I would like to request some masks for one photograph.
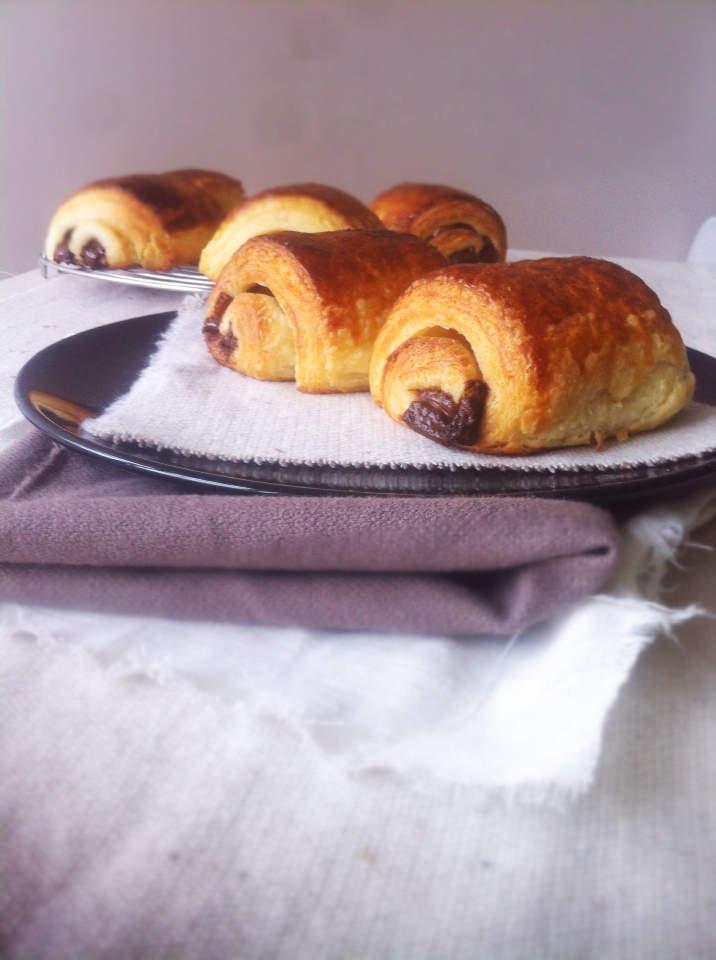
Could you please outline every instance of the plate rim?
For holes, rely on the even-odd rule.
[[[156,340],[177,315],[176,309],[122,319],[93,327],[54,341],[28,358],[16,376],[14,393],[17,406],[31,424],[62,445],[130,470],[211,488],[240,493],[347,496],[523,496],[607,501],[625,500],[652,493],[663,494],[716,477],[716,452],[684,457],[665,463],[626,468],[577,468],[557,471],[544,468],[517,470],[509,467],[473,468],[467,465],[455,469],[376,466],[283,465],[278,461],[224,460],[208,457],[189,456],[165,448],[106,440],[76,431],[44,413],[30,398],[32,389],[29,383],[38,367],[74,342],[107,335],[130,324],[139,329],[147,327],[147,341]],[[716,364],[716,359],[690,347],[690,352]],[[480,488],[474,483],[478,478],[483,481]]]

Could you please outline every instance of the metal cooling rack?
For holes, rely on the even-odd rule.
[[[204,292],[210,290],[215,284],[193,266],[177,267],[167,271],[151,271],[140,268],[114,269],[91,269],[81,266],[57,263],[42,255],[39,260],[39,265],[42,276],[46,279],[64,273],[117,283],[188,293],[193,292]]]

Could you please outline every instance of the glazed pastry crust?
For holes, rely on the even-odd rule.
[[[91,268],[140,266],[150,270],[165,270],[177,265],[196,263],[202,249],[224,216],[244,195],[240,182],[220,173],[201,170],[180,170],[162,174],[132,175],[97,181],[77,191],[61,204],[51,220],[45,243],[45,256],[58,262],[81,264]]]
[[[505,264],[452,266],[414,283],[393,308],[376,342],[370,369],[370,392],[392,418],[441,443],[493,454],[525,454],[539,450],[594,443],[656,428],[683,408],[692,398],[694,385],[682,339],[655,293],[633,274],[609,261],[579,257],[546,259]]]
[[[383,226],[377,216],[359,200],[336,188],[314,183],[302,183],[278,187],[264,191],[242,202],[227,215],[202,253],[199,265],[201,271],[212,280],[216,279],[235,251],[251,238],[286,230],[315,233],[351,229],[379,229]]]
[[[368,369],[374,341],[391,306],[412,281],[446,264],[438,251],[414,236],[380,229],[311,233],[285,231],[251,239],[238,249],[222,272],[207,303],[204,335],[208,348],[217,361],[245,375],[268,380],[294,380],[299,390],[310,392],[354,392],[368,389]]]
[[[404,182],[376,196],[370,206],[387,228],[414,233],[433,244],[451,262],[499,262],[505,259],[507,247],[506,229],[503,220],[494,208],[472,194],[442,185]]]

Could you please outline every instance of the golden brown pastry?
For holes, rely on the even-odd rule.
[[[197,263],[200,252],[224,216],[244,196],[240,182],[220,173],[200,170],[180,170],[162,174],[132,175],[97,181],[75,192],[61,204],[50,222],[45,244],[45,255],[56,262],[82,265],[91,269],[140,266],[150,270],[165,270],[177,265]]]
[[[228,214],[202,252],[199,264],[200,270],[210,279],[215,280],[236,250],[252,237],[269,234],[282,230],[288,230],[312,233],[350,229],[380,229],[382,225],[378,217],[356,198],[336,188],[313,183],[302,183],[269,189],[245,200]]]
[[[579,257],[546,259],[505,264],[451,266],[414,283],[395,305],[376,341],[370,369],[371,393],[393,419],[440,443],[493,454],[523,454],[542,449],[594,443],[652,429],[676,414],[692,397],[694,383],[681,337],[655,293],[633,274],[609,261]]]
[[[412,281],[446,264],[444,259],[434,248],[412,235],[382,229],[311,233],[285,231],[251,239],[237,250],[221,274],[208,301],[203,333],[209,350],[219,362],[249,376],[265,380],[295,380],[298,389],[308,392],[349,392],[367,390],[370,355],[377,334],[391,306]]]
[[[470,194],[447,186],[404,182],[382,193],[374,199],[370,206],[387,228],[414,233],[432,244],[452,263],[500,262],[505,260],[507,246],[506,230],[502,218],[490,205]]]

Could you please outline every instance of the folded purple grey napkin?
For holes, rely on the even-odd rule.
[[[26,438],[0,456],[0,600],[109,611],[262,624],[447,634],[507,633],[542,620],[603,585],[618,559],[618,532],[608,513],[586,504],[546,500],[503,498],[246,496],[198,491],[186,484],[134,474],[58,446],[39,433]]]

